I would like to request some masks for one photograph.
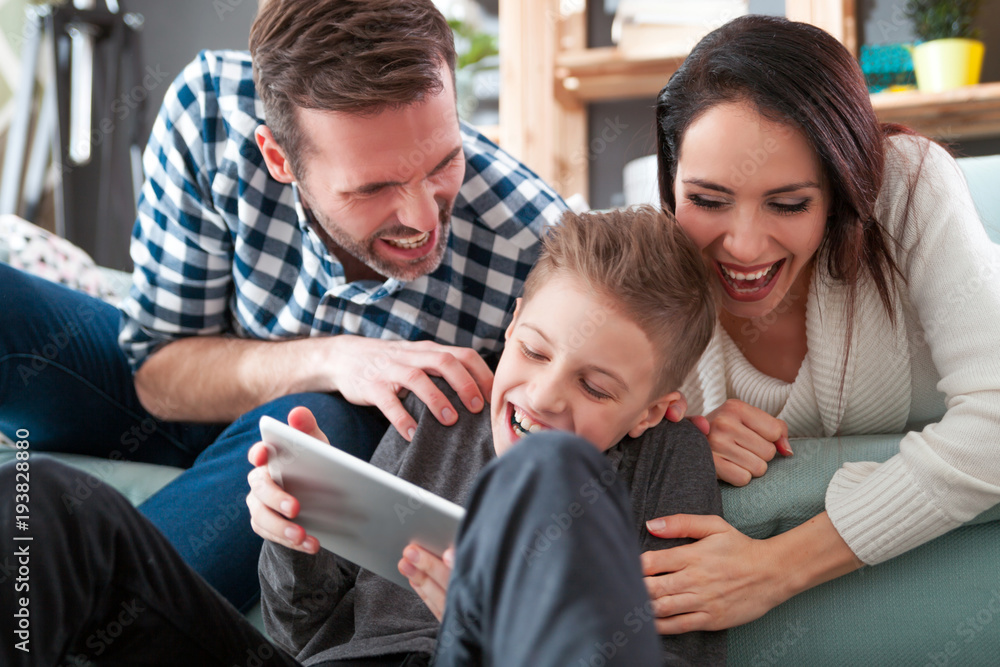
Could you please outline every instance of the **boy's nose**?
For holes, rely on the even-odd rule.
[[[560,414],[565,408],[566,403],[560,381],[551,375],[543,374],[533,381],[529,386],[527,394],[530,403],[527,407],[536,413],[541,418],[550,417]]]

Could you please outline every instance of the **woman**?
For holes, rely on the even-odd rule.
[[[907,432],[897,454],[885,463],[849,463],[832,478],[826,496],[826,511],[793,530],[766,540],[749,539],[718,517],[675,516],[651,522],[651,531],[662,537],[694,537],[698,542],[642,557],[661,633],[732,627],[757,618],[799,592],[869,564],[880,563],[951,530],[1000,501],[1000,360],[994,349],[1000,319],[999,254],[985,234],[957,165],[942,148],[897,126],[879,125],[856,61],[833,37],[812,26],[769,17],[739,18],[710,34],[697,46],[659,95],[657,106],[658,164],[661,199],[701,249],[717,283],[723,306],[713,342],[684,388],[691,414],[706,414],[718,478],[739,486],[764,473],[775,453],[791,454],[788,437]]]

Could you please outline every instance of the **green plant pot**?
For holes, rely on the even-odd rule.
[[[914,47],[912,51],[913,60],[918,89],[922,92],[938,92],[975,84],[979,82],[985,48],[984,44],[977,40],[957,38],[948,38],[925,42]]]

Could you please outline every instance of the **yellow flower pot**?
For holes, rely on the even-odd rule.
[[[939,92],[979,83],[985,48],[984,44],[977,40],[957,38],[948,38],[929,41],[913,47],[912,54],[918,89],[923,92]]]

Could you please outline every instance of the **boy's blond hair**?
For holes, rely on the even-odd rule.
[[[715,326],[717,312],[708,270],[698,249],[682,230],[672,215],[649,205],[627,209],[583,214],[566,213],[560,223],[551,227],[543,240],[541,255],[525,282],[524,297],[526,301],[556,272],[564,272],[580,279],[595,292],[609,298],[623,314],[637,324],[651,342],[656,355],[652,361],[660,371],[654,382],[654,397],[679,388],[709,343]]]

